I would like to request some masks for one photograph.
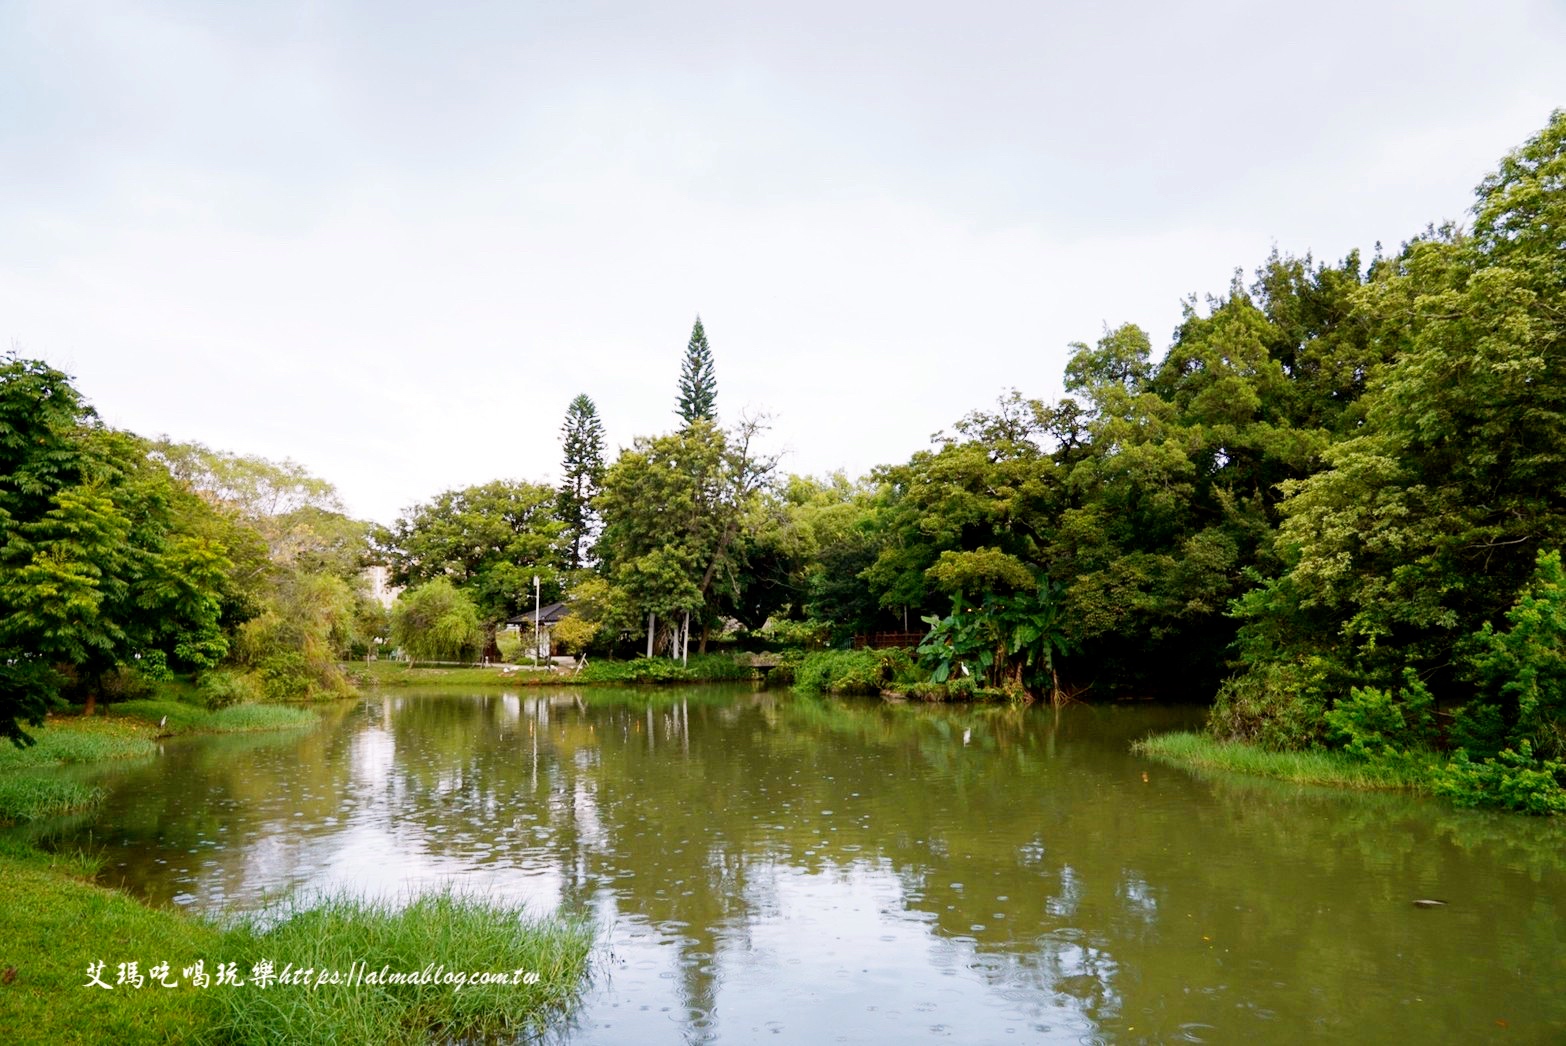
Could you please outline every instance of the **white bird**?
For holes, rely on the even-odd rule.
[[[158,725],[160,729],[165,728],[167,720],[167,715],[164,715],[160,720]]]

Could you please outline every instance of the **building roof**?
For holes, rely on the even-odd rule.
[[[542,606],[538,610],[537,620],[541,624],[553,624],[569,614],[569,606],[561,601]],[[533,611],[528,611],[506,619],[506,624],[525,625],[531,626],[535,619]]]

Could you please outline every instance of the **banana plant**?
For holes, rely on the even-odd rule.
[[[989,621],[981,609],[964,607],[958,597],[953,603],[952,613],[944,619],[934,615],[926,615],[921,619],[931,628],[916,650],[919,663],[931,670],[931,682],[946,682],[956,672],[964,670],[980,682],[986,682],[995,658],[995,648]]]

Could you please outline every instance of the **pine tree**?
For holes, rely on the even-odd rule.
[[[716,421],[716,385],[712,356],[700,317],[695,321],[682,366],[677,411],[687,425],[699,419]]]
[[[566,529],[568,568],[578,570],[590,556],[592,540],[597,528],[597,517],[591,503],[598,493],[603,473],[603,427],[591,398],[581,393],[570,402],[561,431],[563,448],[562,479],[557,502],[558,517]]]

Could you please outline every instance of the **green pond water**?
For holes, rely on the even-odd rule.
[[[387,691],[331,712],[319,730],[292,734],[178,739],[152,761],[95,773],[111,797],[95,815],[55,827],[49,845],[90,845],[108,857],[102,879],[154,901],[197,909],[254,908],[280,893],[344,889],[395,898],[444,882],[550,909],[560,903],[592,914],[602,930],[592,981],[561,1040],[576,1043],[717,1041],[862,1042],[1566,1042],[1566,830],[1558,823],[1454,810],[1435,801],[1199,777],[1132,756],[1134,738],[1199,723],[1200,711],[1142,706],[1041,708],[939,707],[816,699],[740,686],[680,689],[431,693]],[[1446,907],[1416,908],[1418,898],[1446,899]]]

